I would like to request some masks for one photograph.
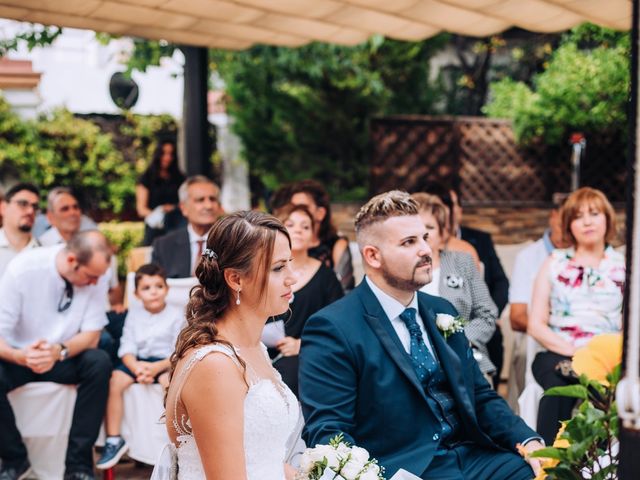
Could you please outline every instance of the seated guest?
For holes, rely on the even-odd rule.
[[[517,332],[526,332],[527,328],[534,281],[541,266],[554,249],[564,247],[561,219],[561,206],[566,198],[566,194],[554,194],[554,205],[550,212],[548,227],[541,238],[521,250],[517,255],[515,259],[509,292],[510,312],[510,324],[514,334],[514,346],[512,352],[512,360],[508,386],[509,398],[511,402],[516,403],[525,386],[525,372],[527,363],[526,354],[526,335]]]
[[[123,398],[124,391],[134,383],[149,384],[156,382],[166,388],[169,384],[168,371],[170,367],[169,357],[173,351],[178,334],[184,323],[184,313],[176,307],[167,306],[166,299],[168,288],[165,274],[161,267],[154,264],[147,264],[137,269],[134,280],[136,297],[141,300],[142,306],[129,311],[126,318],[118,354],[123,362],[112,372],[109,388],[109,394],[105,418],[106,438],[104,450],[96,465],[98,469],[109,469],[116,465],[129,448],[120,434],[121,423],[124,409]]]
[[[206,177],[199,175],[187,178],[178,189],[180,208],[188,223],[186,227],[175,230],[153,241],[152,262],[161,266],[166,272],[168,278],[185,278],[193,276],[207,239],[207,234],[212,225],[223,213],[219,198],[220,189],[215,183]]]
[[[30,470],[30,463],[7,396],[9,392],[29,382],[42,381],[79,385],[65,461],[65,480],[93,480],[93,445],[98,435],[106,403],[111,364],[107,354],[96,348],[101,330],[106,323],[104,308],[105,284],[99,280],[109,267],[111,248],[106,238],[97,231],[77,233],[67,244],[35,249],[23,253],[11,262],[0,282],[0,402],[0,458],[2,462],[0,478],[7,479],[25,478]]]
[[[452,204],[451,229],[453,235],[470,243],[476,250],[483,266],[484,279],[490,293],[491,297],[498,309],[498,319],[508,301],[509,281],[498,257],[490,233],[461,225],[463,209],[460,200],[460,191],[452,188],[449,192],[449,198]],[[504,357],[503,338],[499,322],[498,322],[493,336],[487,345],[491,361],[496,365],[496,372],[493,377],[494,389],[499,383]]]
[[[0,203],[0,214],[2,218],[2,228],[0,228],[0,277],[2,276],[9,262],[20,252],[26,249],[37,247],[39,244],[32,234],[32,229],[39,206],[39,191],[34,185],[27,183],[18,183],[8,190],[4,198]]]
[[[538,353],[533,361],[532,370],[535,380],[545,389],[575,383],[570,367],[571,358],[577,349],[585,344],[592,336],[602,333],[621,331],[621,316],[625,275],[624,257],[609,245],[616,233],[615,212],[603,192],[585,186],[573,192],[567,199],[562,209],[562,229],[565,239],[572,247],[554,250],[543,264],[535,280],[532,304],[527,330],[547,351]],[[549,444],[553,441],[562,421],[570,418],[575,401],[567,397],[544,396],[539,403],[537,430]]]
[[[81,208],[77,199],[68,187],[56,187],[50,191],[47,197],[47,218],[52,226],[38,239],[42,246],[48,246],[65,243],[78,232],[97,229],[96,223],[83,225]],[[108,296],[110,309],[117,313],[124,312],[123,301],[123,292],[120,286],[117,274],[117,261],[116,256],[112,254],[110,269],[107,275],[101,280],[108,283]]]
[[[324,264],[308,254],[308,249],[313,239],[313,231],[314,220],[312,215],[304,205],[289,205],[276,212],[276,217],[281,220],[289,233],[291,239],[292,269],[297,281],[292,287],[293,293],[289,311],[275,320],[284,320],[285,337],[277,344],[277,348],[269,350],[271,358],[279,358],[273,365],[280,373],[283,380],[297,397],[298,393],[298,364],[302,330],[308,318],[322,308],[343,296],[342,288],[334,272]]]
[[[312,179],[308,179],[285,185],[273,194],[270,208],[274,211],[289,203],[306,206],[314,217],[314,234],[309,255],[318,259],[334,270],[345,292],[349,291],[355,287],[352,259],[348,239],[338,233],[332,222],[330,200],[328,192],[320,183]]]
[[[431,182],[427,184],[424,189],[424,193],[438,197],[447,209],[447,220],[445,240],[447,251],[458,251],[471,255],[478,269],[482,271],[481,266],[481,262],[477,252],[473,245],[465,240],[461,239],[457,234],[457,230],[454,230],[454,205],[451,196],[450,191],[440,183]]]
[[[177,150],[175,142],[171,139],[158,139],[151,163],[139,179],[136,186],[136,210],[139,216],[145,220],[145,230],[143,242],[143,246],[149,246],[155,238],[184,225],[184,220],[178,208],[178,190],[185,178],[178,166]],[[162,214],[159,219],[153,219],[152,212],[158,208]]]
[[[42,246],[49,246],[66,242],[76,233],[81,230],[82,220],[82,212],[78,201],[71,189],[64,187],[56,187],[51,190],[47,197],[47,220],[51,226],[38,239]],[[85,230],[93,229],[97,228],[94,222],[92,228],[85,228]]]
[[[435,296],[439,296],[451,302],[461,317],[468,322],[465,327],[465,334],[470,342],[481,371],[490,379],[497,369],[489,357],[487,345],[496,328],[497,309],[490,296],[481,274],[475,266],[472,257],[466,253],[448,250],[445,246],[447,214],[446,206],[436,196],[423,193],[416,193],[411,196],[418,203],[420,217],[428,233],[428,242],[432,252],[432,281],[419,290]]]

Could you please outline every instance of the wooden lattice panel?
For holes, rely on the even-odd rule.
[[[404,116],[374,119],[371,124],[371,168],[370,191],[374,194],[396,188],[419,192],[425,184],[436,180],[448,186],[459,184],[463,201],[468,205],[536,204],[549,203],[554,192],[566,192],[570,190],[571,172],[571,148],[568,144],[560,147],[547,147],[543,145],[521,148],[517,144],[509,121],[472,117],[438,118],[418,116]],[[581,170],[581,184],[600,188],[614,202],[624,202],[625,174],[625,152],[622,140],[603,135],[587,137],[588,144]]]

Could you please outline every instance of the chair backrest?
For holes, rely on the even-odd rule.
[[[141,266],[145,264],[150,262],[151,258],[152,251],[152,247],[137,247],[130,250],[126,262],[128,272],[135,272]]]
[[[168,305],[176,306],[182,310],[186,307],[189,299],[189,293],[192,287],[196,285],[198,282],[197,278],[193,277],[188,278],[172,279],[167,279],[169,290],[166,301]],[[126,285],[126,295],[128,308],[141,304],[140,300],[134,295],[135,287],[134,282],[135,272],[130,272],[127,274]]]

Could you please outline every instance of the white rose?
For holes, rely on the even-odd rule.
[[[342,468],[339,473],[347,480],[355,480],[359,473],[364,469],[365,463],[356,460],[352,457]]]
[[[366,464],[369,460],[369,453],[366,449],[359,447],[355,446],[351,448],[351,454],[352,458],[359,462],[363,464]]]
[[[359,480],[378,480],[379,478],[378,473],[379,475],[379,468],[376,464],[371,464],[364,473],[361,474]]]
[[[300,461],[300,468],[303,473],[308,474],[312,468],[314,463],[317,459],[313,458],[314,456],[312,449],[306,449],[302,455]]]
[[[342,442],[338,444],[337,448],[338,454],[339,452],[343,459],[344,458],[351,453],[351,448],[346,445],[346,444]]]
[[[438,313],[436,317],[436,324],[439,329],[443,331],[447,331],[451,329],[454,325],[455,319],[452,315],[442,313]]]
[[[320,456],[320,460],[325,457],[327,460],[327,468],[337,469],[340,463],[340,459],[341,455],[337,450],[332,447],[328,445],[324,445],[320,447],[322,450]]]

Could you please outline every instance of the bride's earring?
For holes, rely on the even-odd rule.
[[[238,289],[237,290],[237,296],[235,304],[238,305],[240,305],[241,301],[240,300],[240,291],[242,290]]]

